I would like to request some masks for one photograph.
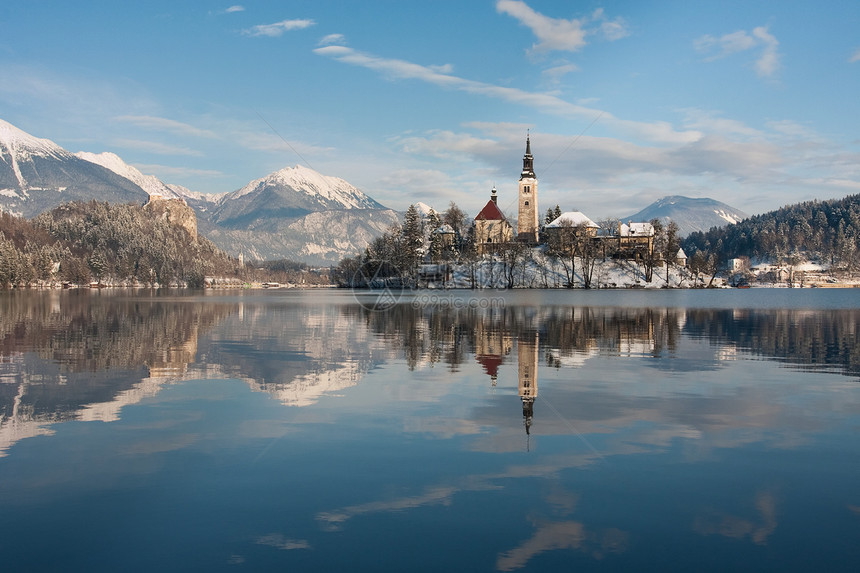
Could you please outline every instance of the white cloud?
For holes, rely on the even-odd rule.
[[[599,31],[608,41],[615,41],[623,38],[629,35],[628,27],[624,19],[619,17],[614,20],[607,19],[602,8],[598,8],[593,14],[592,18],[595,22],[599,22]]]
[[[599,34],[609,41],[613,41],[626,37],[629,33],[625,21],[620,18],[613,20],[607,19],[602,8],[594,11],[591,18],[573,19],[552,18],[537,12],[521,0],[497,0],[496,7],[498,12],[508,14],[530,29],[539,41],[531,47],[533,52],[567,51],[574,52],[579,50],[587,44],[586,37],[593,34]]]
[[[497,11],[508,14],[530,29],[538,39],[538,43],[533,46],[533,50],[540,52],[545,51],[576,51],[586,45],[586,39],[587,32],[583,29],[581,20],[573,19],[568,20],[551,18],[535,11],[524,2],[517,0],[499,0],[496,5]]]
[[[763,51],[755,66],[757,72],[760,77],[770,77],[777,71],[780,66],[778,47],[779,43],[773,35],[769,33],[766,27],[758,27],[753,30],[753,34],[760,42],[763,46]]]
[[[849,63],[854,63],[860,61],[860,49],[859,49],[849,58]]]
[[[295,19],[293,20],[285,20],[270,24],[258,25],[242,31],[246,35],[256,37],[262,36],[271,37],[279,37],[285,32],[295,30],[304,29],[316,24],[312,19]]]
[[[710,35],[703,36],[694,41],[694,47],[697,51],[707,54],[704,61],[713,61],[750,50],[761,49],[761,53],[754,63],[756,73],[761,77],[772,77],[780,66],[780,55],[778,51],[779,41],[768,31],[767,27],[755,27],[751,33],[742,30],[727,34],[717,38]]]
[[[233,13],[245,11],[245,10],[244,6],[238,5],[234,5],[229,7],[223,12],[228,13]]]

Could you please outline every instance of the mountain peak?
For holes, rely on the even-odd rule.
[[[0,118],[0,153],[9,153],[13,160],[25,160],[31,156],[66,158],[71,154],[50,140],[37,138],[9,123]]]
[[[678,226],[683,237],[695,231],[706,231],[715,226],[722,226],[736,223],[747,218],[747,214],[724,203],[710,198],[692,198],[676,195],[662,197],[639,212],[628,217],[623,217],[622,221],[630,220],[639,222],[659,219],[665,222],[674,221]]]
[[[256,194],[262,191],[272,191],[281,196],[289,195],[302,196],[307,200],[318,203],[327,210],[336,209],[376,209],[384,207],[342,178],[324,175],[308,167],[299,165],[279,170],[264,177],[253,181],[244,187],[230,194],[232,200],[248,195]]]

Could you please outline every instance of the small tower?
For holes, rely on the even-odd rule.
[[[518,240],[531,244],[538,243],[539,220],[538,213],[537,180],[533,166],[533,158],[530,147],[530,137],[527,133],[526,149],[523,161],[523,167],[519,182],[518,236]]]

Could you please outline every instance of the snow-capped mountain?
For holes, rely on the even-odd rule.
[[[723,226],[736,223],[748,217],[747,214],[724,203],[710,198],[690,198],[682,196],[667,196],[658,200],[639,212],[621,219],[623,221],[633,221],[638,222],[649,221],[656,218],[664,222],[673,221],[678,225],[680,234],[684,236],[696,231],[706,231],[715,226]]]
[[[314,264],[334,264],[344,257],[353,255],[399,220],[399,214],[386,208],[343,179],[323,175],[306,167],[286,168],[254,181],[234,192],[222,194],[205,194],[163,182],[153,175],[145,175],[113,153],[71,153],[51,141],[35,137],[0,119],[0,209],[29,218],[69,201],[146,202],[150,197],[181,198],[197,213],[199,232],[230,254],[262,259],[288,258]]]
[[[253,229],[259,226],[259,222],[287,218],[297,218],[313,212],[337,210],[384,209],[386,208],[344,180],[336,177],[326,176],[306,167],[298,166],[294,168],[286,168],[254,181],[242,188],[226,195],[218,201],[218,206],[212,211],[211,220],[221,226],[236,229]]]
[[[431,213],[439,213],[434,208],[423,202],[418,202],[414,204],[414,205],[419,215],[423,218],[429,217]]]
[[[139,186],[151,196],[159,196],[165,198],[179,198],[181,196],[168,186],[153,175],[144,175],[136,168],[125,163],[120,157],[113,153],[109,152],[105,152],[98,154],[87,152],[79,152],[74,155],[80,158],[102,166],[131,181]]]
[[[50,140],[37,138],[0,119],[0,209],[26,217],[31,217],[65,202],[96,199],[113,202],[145,202],[149,196],[139,185],[109,169],[76,156]]]

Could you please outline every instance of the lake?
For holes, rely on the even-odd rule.
[[[860,289],[753,289],[704,291],[422,291],[413,293],[329,291],[5,291],[0,297],[0,551],[3,571],[562,571],[619,570],[652,571],[858,571],[860,562]]]

